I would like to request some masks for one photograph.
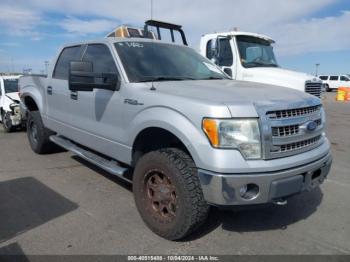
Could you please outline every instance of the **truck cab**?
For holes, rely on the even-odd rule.
[[[234,79],[239,80],[257,82],[291,88],[309,93],[320,98],[322,91],[322,81],[316,77],[305,73],[297,72],[281,68],[278,63],[273,50],[274,40],[267,36],[254,33],[235,31],[218,33],[202,35],[200,43],[200,53],[217,64],[229,75]]]
[[[18,90],[18,83],[20,76],[0,76],[0,101],[1,121],[6,132],[10,132],[22,125],[21,115],[19,107],[19,102],[20,100]]]

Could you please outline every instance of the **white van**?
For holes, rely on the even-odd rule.
[[[250,81],[274,85],[291,88],[306,92],[321,98],[323,88],[322,82],[319,78],[309,74],[289,70],[281,68],[278,64],[274,54],[273,47],[274,40],[267,36],[254,33],[234,31],[226,32],[210,34],[206,34],[201,37],[200,46],[200,53],[220,66],[228,75],[237,80]]]
[[[350,77],[347,75],[322,75],[318,77],[323,81],[323,82],[325,85],[326,91],[329,92],[333,90],[337,90],[340,87],[350,87]]]

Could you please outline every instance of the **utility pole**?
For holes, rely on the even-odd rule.
[[[316,78],[318,75],[318,69],[320,65],[319,63],[316,63],[315,66],[316,67],[315,74]]]
[[[46,73],[46,75],[48,75],[48,71],[49,61],[44,61]]]

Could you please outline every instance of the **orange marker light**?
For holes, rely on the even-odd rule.
[[[216,120],[210,119],[204,119],[203,122],[203,129],[206,134],[212,145],[212,146],[217,147],[219,146],[219,139],[218,135],[217,124]]]

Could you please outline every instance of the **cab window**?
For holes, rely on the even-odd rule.
[[[76,61],[80,60],[82,47],[80,46],[75,46],[71,47],[68,47],[63,49],[56,64],[53,75],[53,78],[68,80],[68,76],[69,66],[71,61]]]
[[[320,76],[319,78],[322,80],[328,80],[328,76]]]
[[[330,76],[330,80],[333,81],[338,81],[339,77],[337,76]]]
[[[226,38],[219,38],[220,49],[219,52],[216,63],[220,66],[231,66],[233,63],[233,55],[230,43],[230,39]],[[214,58],[215,53],[213,51],[213,47],[215,47],[217,39],[212,39],[207,42],[206,52],[206,56],[209,60],[210,59]]]
[[[94,73],[117,73],[118,71],[115,62],[109,49],[106,45],[102,44],[90,44],[92,45],[88,45],[86,52],[85,52],[82,60],[85,61],[89,61],[93,63],[93,69]]]

